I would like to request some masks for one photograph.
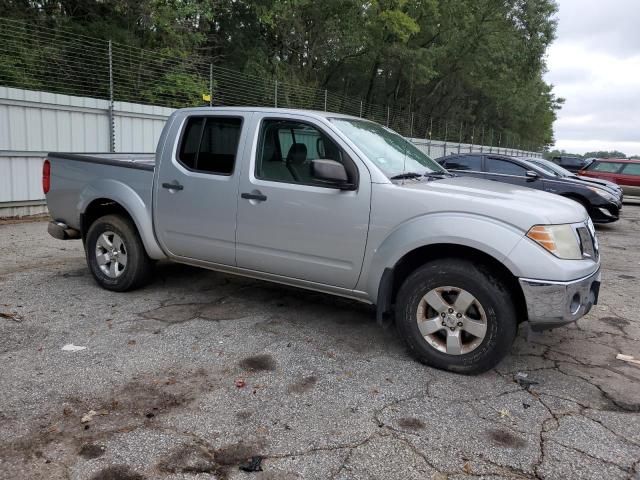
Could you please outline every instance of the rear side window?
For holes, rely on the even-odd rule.
[[[526,176],[526,169],[514,163],[509,161],[491,157],[486,158],[486,171],[491,173],[520,176]]]
[[[589,168],[589,170],[608,173],[615,173],[620,170],[621,164],[613,162],[594,162]]]
[[[242,122],[241,118],[227,117],[190,117],[186,123],[178,154],[178,161],[189,170],[220,175],[231,175],[234,168]]]
[[[640,163],[628,163],[630,164],[625,164],[625,165],[622,171],[623,174],[632,175],[636,175],[640,176]]]
[[[444,162],[445,168],[453,170],[481,171],[481,156],[465,155],[461,156],[458,156],[448,159]]]

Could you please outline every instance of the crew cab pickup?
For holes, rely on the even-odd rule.
[[[352,298],[375,305],[378,321],[385,326],[394,322],[409,351],[420,361],[439,368],[466,373],[482,372],[492,367],[509,352],[520,322],[527,321],[536,330],[558,327],[584,316],[597,301],[600,283],[600,261],[595,230],[584,208],[572,200],[520,186],[455,176],[396,133],[373,122],[339,114],[285,109],[212,107],[177,110],[166,122],[155,155],[50,153],[43,167],[43,185],[52,219],[48,232],[57,239],[82,238],[89,269],[100,287],[122,292],[140,287],[150,280],[154,261],[164,259]]]

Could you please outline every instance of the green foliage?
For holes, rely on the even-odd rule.
[[[174,106],[201,104],[201,94],[207,90],[208,73],[200,67],[211,64],[268,79],[324,89],[374,105],[385,105],[380,111],[370,108],[365,114],[384,119],[387,105],[392,115],[415,113],[414,134],[427,136],[433,118],[434,130],[447,131],[448,124],[476,125],[475,129],[464,128],[464,141],[479,140],[480,124],[483,134],[513,147],[542,148],[554,144],[552,125],[562,101],[543,80],[545,51],[554,37],[556,0],[141,0],[1,0],[0,17],[17,18],[56,29],[67,29],[78,34],[112,40],[120,44],[159,51],[182,61],[169,66],[130,55],[124,93],[128,100],[162,101],[171,96]],[[26,45],[19,59],[20,69],[0,51],[0,79],[11,78],[11,83],[34,88],[34,79],[22,74],[37,55]],[[65,52],[57,65],[69,65],[73,71],[73,63]],[[96,70],[103,71],[104,65],[96,59]],[[318,104],[318,99],[308,99],[310,107]],[[298,94],[292,90],[286,94],[293,98]]]
[[[584,158],[589,158],[593,157],[598,158],[627,158],[625,154],[619,151],[615,150],[613,151],[598,151],[588,152],[584,154]]]

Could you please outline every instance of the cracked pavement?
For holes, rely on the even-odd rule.
[[[47,235],[45,222],[5,222],[0,229],[0,478],[123,480],[167,478],[174,479],[372,479],[555,478],[640,479],[640,366],[614,359],[618,352],[640,358],[640,251],[639,246],[640,206],[625,205],[620,222],[598,228],[603,264],[600,304],[575,325],[535,335],[523,325],[510,355],[492,371],[472,378],[436,370],[412,361],[393,331],[379,328],[370,307],[347,300],[168,263],[159,263],[153,285],[122,295],[98,289],[87,270],[80,242],[58,242]],[[247,459],[262,456],[261,471],[248,473]],[[75,353],[60,350],[69,343],[87,347]]]

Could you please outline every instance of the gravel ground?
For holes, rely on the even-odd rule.
[[[640,251],[639,247],[640,206],[627,205],[620,222],[599,228],[603,262],[603,284],[599,305],[575,325],[542,334],[529,334],[524,324],[511,353],[495,370],[471,378],[431,369],[412,361],[393,332],[379,328],[369,307],[341,299],[167,263],[159,264],[153,285],[124,295],[98,289],[86,268],[80,242],[58,242],[48,237],[44,221],[0,224],[0,477],[10,479],[71,479],[125,480],[162,478],[279,479],[300,478],[371,479],[553,478],[640,479],[640,367],[614,359],[619,352],[640,357]],[[247,459],[260,456],[262,472],[245,472],[253,466]],[[61,350],[66,343],[87,347],[75,352]]]

